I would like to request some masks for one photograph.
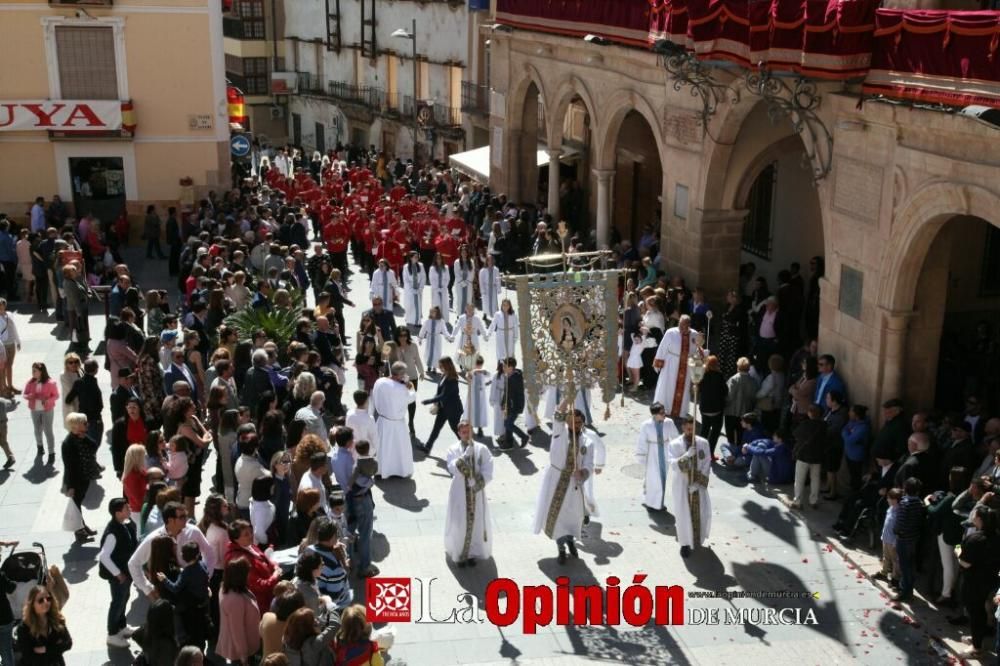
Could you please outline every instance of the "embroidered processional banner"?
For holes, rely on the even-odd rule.
[[[567,370],[572,369],[575,388],[600,387],[605,403],[611,403],[617,389],[618,285],[620,270],[593,270],[534,274],[514,277],[518,305],[525,385],[528,403],[537,406],[543,387],[554,386],[565,390],[567,383]]]

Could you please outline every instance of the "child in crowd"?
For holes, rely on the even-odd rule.
[[[211,621],[209,613],[209,575],[202,561],[200,547],[196,542],[190,541],[181,546],[181,554],[185,566],[174,581],[161,572],[157,573],[157,580],[174,596],[176,615],[180,621],[178,636],[181,645],[192,645],[204,650],[205,642],[210,633]]]
[[[170,439],[168,446],[168,459],[165,466],[167,475],[170,485],[178,487],[182,487],[188,471],[188,440],[182,436],[176,435]]]
[[[487,386],[490,382],[490,372],[484,368],[485,361],[481,355],[477,355],[475,359],[475,368],[470,375],[469,402],[467,416],[471,426],[476,429],[476,433],[479,438],[484,436],[483,428],[488,426],[489,414],[489,402],[487,398]]]
[[[900,565],[896,550],[897,538],[895,532],[896,520],[899,503],[903,495],[902,491],[897,488],[892,488],[887,493],[888,508],[883,525],[881,537],[882,545],[882,565],[880,571],[873,575],[873,579],[887,581],[894,587],[898,587],[900,575]]]

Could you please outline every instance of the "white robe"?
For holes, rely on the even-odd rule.
[[[637,438],[635,452],[636,460],[644,469],[643,505],[655,510],[665,509],[667,505],[667,481],[669,466],[668,459],[668,448],[670,443],[680,435],[673,421],[668,418],[664,420],[662,431],[662,446],[658,441],[654,419],[651,418],[642,424]],[[661,479],[660,460],[660,450],[662,452],[664,467],[664,473]]]
[[[447,467],[452,476],[446,511],[445,538],[445,551],[453,561],[458,562],[468,558],[487,559],[491,557],[493,538],[489,507],[484,488],[472,494],[473,508],[471,526],[469,524],[467,487],[473,489],[480,475],[484,486],[493,479],[493,463],[492,454],[484,444],[474,441],[466,448],[460,440],[448,448],[446,461]],[[459,470],[457,463],[464,458],[471,474],[468,478]],[[465,545],[468,538],[468,551]]]
[[[584,430],[581,436],[581,442],[586,442],[586,446],[593,450],[593,460],[594,474],[588,477],[584,484],[584,489],[586,508],[586,514],[590,516],[600,516],[594,490],[595,477],[598,471],[603,469],[606,463],[606,448],[601,438],[591,431]]]
[[[491,372],[484,369],[475,369],[470,373],[471,381],[471,386],[467,387],[466,406],[464,418],[468,420],[473,428],[486,428],[489,423],[489,405],[487,397],[487,385],[490,381]]]
[[[448,334],[444,319],[435,320],[428,318],[424,322],[417,338],[424,344],[425,366],[428,372],[436,371],[437,365],[443,354],[443,349],[445,341]]]
[[[480,316],[473,314],[470,320],[464,312],[457,320],[451,340],[456,341],[456,353],[461,353],[465,346],[467,341],[467,336],[466,329],[467,325],[471,325],[471,335],[470,339],[474,351],[478,353],[480,349],[480,337],[486,334]]]
[[[557,498],[556,493],[562,473],[570,474],[573,469],[587,469],[592,475],[594,463],[594,450],[581,441],[577,442],[575,461],[569,456],[571,448],[568,428],[563,418],[557,418],[553,426],[549,451],[550,463],[543,471],[541,486],[537,502],[533,530],[536,534],[544,532],[552,539],[558,539],[565,536],[580,537],[586,509],[583,484],[571,477],[562,498]]]
[[[411,443],[408,428],[408,404],[415,401],[416,393],[406,388],[406,386],[388,377],[384,377],[377,380],[373,388],[371,400],[379,418],[376,422],[378,438],[378,443],[375,448],[379,462],[379,472],[385,479],[393,476],[410,477],[413,473],[413,459]]]
[[[449,289],[450,275],[448,267],[445,266],[439,269],[436,265],[432,265],[429,270],[428,277],[431,290],[431,306],[440,308],[443,323],[447,323],[450,319],[450,310]]]
[[[460,315],[464,314],[466,304],[474,302],[474,287],[475,271],[474,264],[470,263],[470,268],[463,268],[460,259],[456,259],[453,268],[455,277],[455,281],[452,288],[453,292],[453,304],[456,312]]]
[[[345,420],[345,426],[352,428],[355,442],[367,441],[371,445],[370,452],[373,457],[377,458],[378,439],[378,433],[377,426],[368,409],[352,409],[348,410]]]
[[[498,361],[517,356],[516,349],[519,336],[519,325],[517,313],[503,313],[497,310],[486,332],[486,340],[496,335],[496,352]],[[489,313],[493,310],[483,310]]]
[[[585,416],[585,424],[589,426],[593,424],[593,411],[589,388],[578,388],[575,400],[574,408],[580,410]],[[545,393],[545,398],[546,402],[543,415],[545,420],[551,421],[556,407],[561,403],[563,397],[560,389],[556,387],[546,386]]]
[[[686,371],[679,406],[676,412],[673,407],[679,372],[682,362],[686,368],[690,355],[698,350],[696,342],[697,331],[689,330],[690,340],[686,357],[681,359],[682,345],[682,336],[678,326],[667,330],[662,339],[655,355],[655,360],[663,361],[664,365],[659,371],[654,397],[654,402],[659,402],[664,405],[669,416],[676,417],[686,417],[689,412],[691,373]]]
[[[503,411],[502,398],[506,382],[506,375],[501,373],[493,375],[489,393],[489,402],[493,409],[493,414],[494,424],[493,433],[495,438],[500,438],[504,435]]]
[[[695,437],[695,445],[689,449],[683,434],[670,442],[668,449],[668,458],[670,471],[673,508],[676,522],[675,527],[678,540],[681,546],[698,547],[708,538],[711,524],[711,504],[707,489],[707,483],[710,476],[712,459],[707,438]],[[684,457],[696,457],[697,470],[704,476],[704,484],[694,484],[693,488],[698,490],[698,503],[695,508],[699,511],[699,528],[698,540],[694,536],[691,496],[687,473],[680,469],[679,462]]]
[[[402,270],[404,293],[405,322],[409,325],[416,326],[420,325],[422,319],[423,305],[423,292],[427,282],[426,274],[423,266],[418,262],[415,266],[411,263],[407,263]]]
[[[370,289],[370,298],[381,297],[386,308],[391,310],[394,301],[396,297],[396,291],[398,287],[398,282],[394,272],[390,269],[385,270],[378,268],[372,274]]]
[[[487,267],[480,268],[479,277],[480,292],[482,303],[482,310],[486,316],[499,310],[499,295],[502,287],[501,282],[501,274],[497,266],[491,268]]]

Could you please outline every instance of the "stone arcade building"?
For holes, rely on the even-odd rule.
[[[545,32],[555,23],[539,21],[540,29],[524,29],[532,19],[505,14],[501,1],[491,39],[491,81],[496,99],[491,120],[491,185],[516,201],[554,202],[550,209],[559,220],[559,178],[541,186],[533,157],[537,143],[546,143],[554,170],[564,148],[571,110],[583,113],[585,132],[576,171],[567,177],[579,180],[599,245],[608,245],[614,234],[635,241],[648,222],[660,222],[662,268],[706,289],[711,303],[720,304],[726,290],[737,287],[739,264],[752,260],[774,290],[776,272],[796,260],[805,267],[813,254],[825,257],[819,339],[820,351],[834,354],[851,390],[851,400],[874,407],[890,397],[902,397],[910,407],[953,405],[964,387],[960,377],[974,368],[939,368],[939,355],[958,339],[971,341],[978,321],[1000,322],[1000,130],[955,112],[861,99],[861,85],[817,81],[818,104],[799,134],[787,116],[770,122],[768,108],[779,102],[751,91],[745,80],[748,70],[731,67],[711,70],[714,81],[728,88],[711,90],[709,101],[716,106],[703,129],[700,117],[707,110],[689,85],[674,85],[661,57],[642,44],[647,36],[608,26],[605,34],[636,45]],[[982,82],[984,90],[999,91],[997,83]],[[942,376],[959,372],[959,384]]]

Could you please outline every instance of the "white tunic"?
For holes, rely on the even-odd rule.
[[[467,444],[458,441],[448,449],[446,461],[448,470],[452,476],[446,512],[445,547],[447,555],[457,562],[468,558],[487,559],[491,557],[493,538],[488,502],[483,488],[475,489],[481,482],[483,487],[493,479],[493,460],[490,451],[484,444],[473,441]],[[470,476],[463,474],[458,465],[460,460],[464,462]],[[471,513],[472,520],[470,524],[469,500],[473,503]],[[473,489],[471,496],[466,492],[466,488]]]
[[[371,446],[370,453],[374,454],[377,452],[378,438],[376,423],[367,409],[349,409],[345,419],[345,426],[352,428],[355,442],[367,441]],[[377,454],[372,456],[377,458]]]
[[[408,263],[403,267],[402,272],[404,291],[404,297],[405,320],[406,324],[414,326],[420,325],[423,309],[423,290],[427,283],[427,278],[423,265],[419,263]]]
[[[698,351],[696,340],[697,332],[693,330],[689,331],[689,342],[686,358],[681,358],[683,340],[679,326],[667,330],[662,339],[655,355],[656,361],[662,361],[664,366],[660,369],[653,400],[664,405],[669,415],[675,417],[687,416],[689,411],[691,373],[686,371],[678,407],[674,410],[675,392],[677,388],[679,371],[682,363],[686,366],[690,355]]]
[[[586,442],[586,446],[592,449],[594,454],[593,463],[595,473],[588,477],[584,484],[584,489],[587,515],[592,516],[600,516],[594,490],[595,477],[604,467],[606,463],[606,448],[601,438],[591,431],[584,430],[580,435],[581,442]]]
[[[480,268],[479,277],[480,293],[482,301],[482,311],[486,314],[497,312],[499,309],[499,295],[502,287],[501,282],[501,274],[497,266]]]
[[[424,346],[424,350],[425,366],[428,372],[436,370],[438,362],[443,355],[443,348],[445,339],[448,335],[444,319],[433,319],[427,318],[424,322],[418,336],[418,338]]]
[[[490,371],[483,369],[474,369],[471,374],[471,385],[468,390],[466,409],[464,416],[473,428],[483,428],[488,426],[489,420],[489,404],[487,398],[487,385],[490,381]]]
[[[586,469],[593,474],[594,451],[581,441],[577,442],[575,459],[570,454],[572,444],[569,437],[569,431],[562,415],[557,415],[552,432],[549,453],[551,463],[543,470],[533,529],[534,533],[544,533],[552,539],[558,539],[565,536],[580,537],[586,508],[583,488],[583,484],[572,476],[573,470]],[[564,473],[569,477],[563,493],[559,493],[560,480]]]
[[[449,293],[450,274],[447,265],[439,269],[436,265],[432,265],[429,270],[429,283],[431,290],[431,306],[440,308],[443,322],[447,323],[449,319],[450,306]]]
[[[377,427],[378,442],[375,448],[379,464],[380,474],[385,478],[394,476],[409,477],[413,475],[413,457],[407,422],[408,414],[407,405],[416,400],[416,393],[410,390],[404,385],[388,377],[377,379],[372,391],[372,402],[379,417],[376,423]]]
[[[473,281],[475,277],[475,272],[474,265],[471,261],[466,265],[469,267],[463,267],[460,259],[456,259],[453,266],[455,281],[453,287],[453,304],[456,311],[460,315],[465,313],[465,307],[467,303],[474,302],[474,288]]]
[[[480,316],[473,314],[470,319],[463,312],[458,319],[451,340],[456,341],[456,348],[457,352],[461,352],[464,348],[466,344],[468,335],[466,329],[470,328],[471,337],[470,338],[473,349],[478,353],[480,349],[480,337],[486,334]]]
[[[680,545],[692,547],[700,545],[708,538],[711,524],[711,504],[707,489],[707,484],[711,471],[711,455],[708,441],[701,437],[696,437],[695,445],[689,448],[684,437],[680,436],[669,443],[668,455],[671,479],[672,498],[676,523],[675,529]],[[694,462],[703,478],[704,483],[689,484],[687,472],[680,470],[681,460]],[[690,500],[692,490],[698,490],[698,503],[693,505]],[[696,518],[700,528],[696,539],[693,528]]]
[[[519,323],[516,313],[505,313],[497,310],[485,335],[487,340],[496,334],[496,352],[498,361],[517,356],[517,344],[519,337]],[[483,310],[489,312],[493,310]]]
[[[370,287],[370,298],[381,297],[386,308],[391,310],[393,301],[395,300],[398,283],[394,272],[380,267],[373,272]]]
[[[585,425],[592,425],[593,421],[592,414],[592,405],[589,388],[578,388],[575,399],[574,408],[579,410],[585,415]],[[562,402],[563,396],[560,388],[557,387],[545,386],[545,398],[546,402],[543,415],[545,419],[551,421],[556,407]]]
[[[494,424],[493,433],[496,438],[502,437],[504,433],[504,422],[502,399],[506,381],[506,375],[502,373],[495,373],[492,378],[489,394],[489,402],[493,409],[493,416]]]
[[[662,441],[658,438],[654,419],[651,418],[642,424],[637,438],[635,452],[636,460],[644,469],[644,475],[643,504],[651,509],[658,510],[666,508],[668,457],[668,448],[670,443],[679,436],[676,426],[670,418],[663,420],[662,433]],[[660,465],[661,458],[663,463],[662,474]]]

